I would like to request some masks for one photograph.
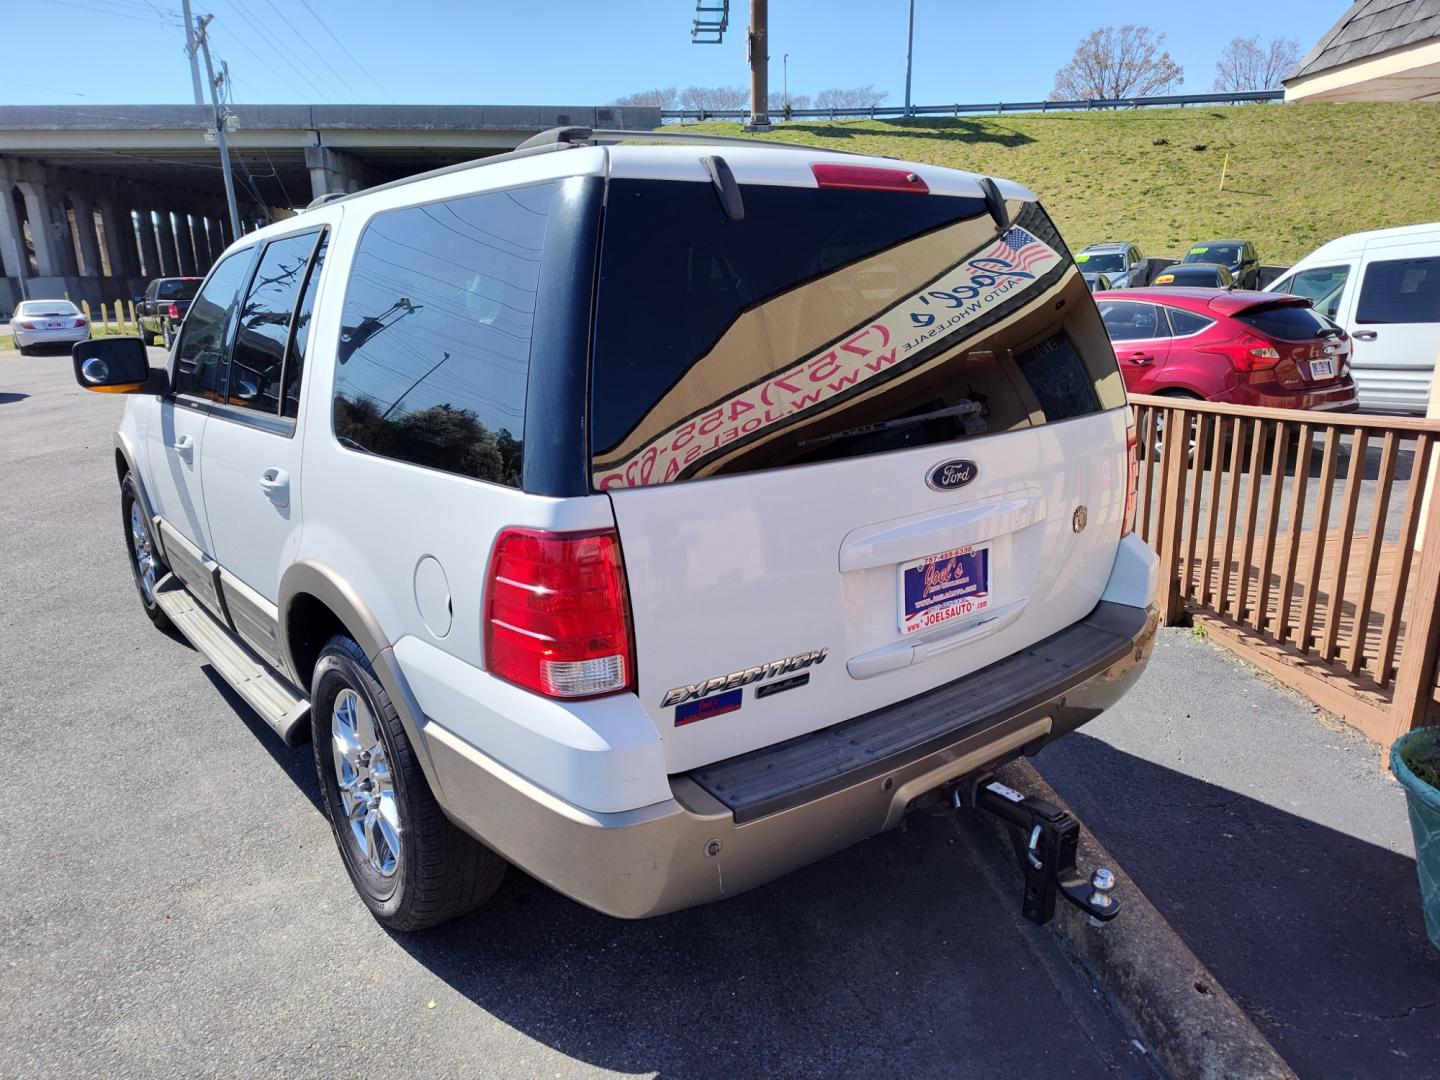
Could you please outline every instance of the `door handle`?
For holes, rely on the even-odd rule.
[[[1138,365],[1143,366],[1153,363],[1154,357],[1152,354],[1138,352],[1127,355],[1126,359],[1130,362]]]
[[[177,454],[188,463],[193,459],[194,441],[191,435],[182,433],[170,447],[171,451]]]
[[[1352,335],[1356,340],[1371,341],[1378,339],[1378,331],[1368,330],[1366,331],[1358,331]]]
[[[259,485],[263,493],[274,502],[277,507],[283,508],[288,507],[289,497],[289,479],[288,474],[285,470],[273,467],[265,469],[259,480]]]

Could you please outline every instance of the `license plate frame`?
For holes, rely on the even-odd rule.
[[[992,590],[990,579],[991,545],[973,545],[948,550],[897,565],[897,601],[899,630],[906,637],[985,611],[991,606]]]
[[[1309,362],[1311,380],[1316,380],[1335,378],[1334,358],[1314,358]]]

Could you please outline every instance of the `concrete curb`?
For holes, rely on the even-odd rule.
[[[1116,892],[1125,907],[1115,922],[1104,928],[1091,927],[1085,914],[1062,900],[1050,928],[1064,947],[1127,1016],[1161,1066],[1175,1077],[1222,1080],[1236,1077],[1293,1080],[1297,1075],[1113,858],[1087,831],[1083,829],[1078,862],[1084,872],[1104,864],[1116,873]],[[999,769],[998,778],[1006,785],[1069,810],[1068,805],[1026,760]],[[1012,838],[1008,828],[996,818],[984,815],[1009,850]],[[1017,874],[1016,893],[1021,893]]]

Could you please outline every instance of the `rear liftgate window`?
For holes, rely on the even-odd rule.
[[[1121,378],[1096,308],[1053,225],[1038,205],[1012,203],[1013,224],[1001,234],[981,200],[912,193],[743,186],[744,218],[728,221],[709,183],[617,180],[610,184],[601,257],[591,379],[592,482],[600,490],[642,486],[880,453],[1029,427],[1118,407],[1124,400]]]

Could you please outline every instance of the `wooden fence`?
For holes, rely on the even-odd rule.
[[[1383,744],[1426,721],[1437,701],[1437,640],[1440,636],[1440,495],[1427,501],[1425,494],[1440,443],[1440,421],[1243,407],[1133,394],[1141,455],[1137,531],[1160,554],[1162,619],[1171,625],[1192,618],[1220,641]]]

